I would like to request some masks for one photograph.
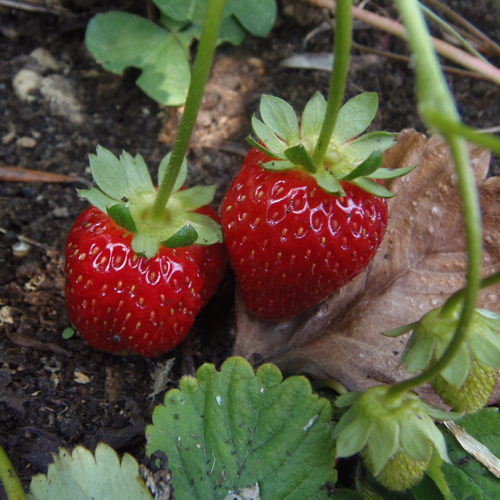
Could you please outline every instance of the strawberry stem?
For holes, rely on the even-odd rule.
[[[179,127],[177,136],[165,174],[156,197],[149,217],[154,220],[159,220],[163,219],[165,207],[167,203],[178,175],[187,150],[202,99],[205,86],[210,70],[226,0],[209,0],[206,14],[195,61],[183,115]]]
[[[25,500],[25,495],[19,479],[15,470],[10,460],[2,447],[0,445],[0,480],[2,483],[8,500]]]
[[[352,15],[351,10],[352,4],[352,0],[340,0],[337,2],[336,15],[336,25],[334,43],[334,61],[329,90],[327,104],[327,109],[319,137],[312,156],[313,163],[320,169],[322,166],[324,157],[328,148],[335,126],[344,95],[347,75],[349,67],[350,52],[352,37]]]
[[[437,362],[418,376],[396,384],[386,394],[391,397],[397,397],[406,392],[434,379],[448,364],[458,351],[466,336],[469,323],[474,313],[476,298],[480,283],[480,274],[482,254],[482,225],[479,198],[466,142],[455,130],[445,127],[440,127],[433,119],[436,112],[444,114],[451,121],[459,122],[459,116],[452,96],[448,88],[430,40],[430,36],[417,0],[396,0],[408,30],[413,52],[416,56],[416,67],[420,114],[428,127],[442,134],[448,142],[455,165],[463,207],[462,208],[465,226],[468,261],[467,272],[467,286],[463,292],[464,306],[454,336],[446,350]]]

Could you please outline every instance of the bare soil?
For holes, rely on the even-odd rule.
[[[207,361],[218,366],[231,354],[234,331],[234,276],[230,270],[213,300],[200,314],[187,340],[174,350],[152,361],[135,356],[122,357],[92,349],[77,335],[65,341],[61,334],[70,324],[64,301],[63,251],[67,233],[86,203],[78,198],[75,188],[86,188],[86,183],[76,179],[74,183],[0,182],[0,443],[12,459],[26,488],[32,475],[45,470],[58,446],[69,448],[81,444],[93,450],[100,440],[112,445],[119,453],[128,452],[140,459],[144,456],[144,430],[166,390],[175,387],[178,380]],[[124,6],[119,2],[107,2],[104,8],[95,0],[73,0],[63,3],[73,16],[61,16],[0,7],[0,167],[17,167],[72,176],[91,183],[87,157],[100,144],[118,154],[124,149],[132,154],[141,153],[153,172],[171,146],[180,112],[160,107],[135,87],[136,69],[117,77],[104,71],[84,48],[84,32],[89,19],[98,12]],[[316,90],[327,94],[329,73],[317,70],[280,68],[280,61],[294,53],[331,51],[332,32],[323,30],[304,45],[304,38],[323,22],[323,13],[297,0],[281,0],[275,28],[266,39],[248,37],[240,47],[220,46],[189,155],[190,169],[189,184],[217,184],[214,206],[218,206],[248,147],[243,140],[250,133],[249,118],[256,111],[261,93],[271,93],[287,100],[300,112]],[[367,90],[379,93],[380,109],[373,127],[393,131],[412,127],[425,132],[415,108],[414,76],[407,63],[353,50],[352,66],[347,87],[347,98]],[[486,81],[451,74],[447,75],[465,122],[484,129],[498,124],[500,107],[498,86]],[[22,68],[36,70],[41,77],[59,75],[74,94],[81,117],[76,120],[37,91],[23,102],[13,90],[13,78]],[[446,3],[499,43],[500,39],[500,4],[494,0],[453,0]],[[355,23],[355,39],[358,44],[408,55],[403,42],[360,23]],[[171,358],[176,358],[168,384],[153,397],[153,374]],[[37,48],[47,49],[59,64],[57,68],[40,67],[29,55]],[[28,239],[28,250],[25,256],[15,257],[13,247],[20,239]],[[145,2],[129,2],[126,10],[146,15]],[[395,16],[391,1],[377,2]],[[498,175],[498,162],[494,159],[491,172]]]

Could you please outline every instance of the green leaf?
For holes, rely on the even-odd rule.
[[[419,461],[423,461],[427,460],[432,452],[432,448],[429,440],[426,434],[421,431],[417,426],[415,426],[413,421],[416,417],[412,417],[409,421],[403,423],[400,428],[400,440],[401,446],[406,453],[412,458]]]
[[[334,495],[335,500],[364,500],[365,497],[360,493],[354,490],[346,489],[342,488],[340,489],[336,489],[335,497]]]
[[[319,136],[322,126],[327,107],[326,99],[318,92],[307,102],[302,115],[300,132],[302,137],[315,137]]]
[[[482,464],[468,454],[457,441],[451,432],[446,431],[445,436],[448,449],[452,464],[442,464],[442,471],[449,487],[456,500],[468,500],[472,499],[495,500],[500,498],[500,480],[496,477]],[[465,429],[466,432],[486,446],[496,457],[500,456],[500,415],[497,408],[488,408],[476,413],[467,415],[456,421],[456,424]]]
[[[327,499],[327,494],[321,487],[333,477],[334,449],[330,419],[332,414],[330,404],[312,393],[309,382],[303,377],[291,377],[282,382],[281,372],[273,365],[261,365],[255,376],[249,364],[241,358],[229,358],[222,366],[219,374],[212,365],[203,365],[197,372],[197,378],[185,377],[181,380],[180,389],[167,392],[163,405],[158,406],[153,412],[153,424],[147,428],[148,441],[147,454],[162,450],[169,456],[169,466],[173,472],[173,484],[177,500],[208,499],[223,499],[232,490],[238,490],[258,483],[261,498],[298,500]]]
[[[172,189],[172,193],[176,193],[183,185],[187,177],[188,171],[187,159],[184,156],[178,176],[174,185]],[[170,151],[162,160],[159,166],[158,171],[158,187],[162,184],[165,173],[170,159],[171,153]]]
[[[458,351],[451,361],[440,373],[447,382],[453,386],[458,388],[461,387],[468,377],[470,369],[470,356],[467,347],[462,343]]]
[[[270,171],[276,171],[293,170],[297,168],[289,161],[285,160],[273,160],[273,161],[262,163],[260,164],[263,169]]]
[[[424,475],[421,481],[414,487],[410,490],[413,495],[415,500],[446,500],[446,499],[438,487],[432,479],[428,475]]]
[[[100,146],[97,146],[96,155],[89,155],[89,162],[94,180],[100,189],[106,194],[116,200],[122,200],[130,194],[128,178],[125,171],[125,167],[115,155],[108,150]]]
[[[164,247],[171,248],[187,247],[195,243],[198,238],[198,235],[195,229],[190,225],[186,224],[178,231],[166,241],[162,241],[161,243]]]
[[[449,463],[450,461],[447,451],[444,436],[438,429],[430,417],[426,415],[420,415],[420,418],[413,419],[415,426],[425,433],[429,440],[433,443],[434,447],[444,461]]]
[[[397,134],[384,132],[376,131],[364,135],[355,140],[343,145],[339,150],[351,163],[356,164],[364,161],[373,151],[378,150],[383,152],[394,144]]]
[[[278,157],[278,158],[285,159],[284,151],[287,146],[271,129],[260,120],[253,115],[252,120],[252,128],[255,134],[267,149],[268,149]]]
[[[122,74],[126,67],[135,67],[143,70],[136,83],[148,96],[160,103],[170,106],[181,106],[185,101],[190,80],[190,69],[185,50],[185,46],[181,43],[176,35],[139,16],[122,12],[111,12],[106,14],[99,14],[92,18],[87,27],[86,34],[86,46],[98,62],[102,64],[105,69],[116,74]],[[169,12],[170,17],[175,17]]]
[[[299,141],[299,129],[295,112],[291,106],[285,101],[272,95],[263,95],[260,104],[260,111],[263,122],[282,140],[290,146],[296,145]]]
[[[341,145],[364,132],[373,120],[376,114],[378,106],[378,95],[375,93],[365,93],[357,96],[350,100],[340,109],[333,135],[331,143],[337,146]],[[382,149],[380,148],[372,148],[375,149]]]
[[[76,332],[75,328],[71,326],[64,329],[62,333],[62,338],[66,340],[72,338],[75,334]]]
[[[372,152],[368,158],[361,163],[361,164],[348,174],[339,180],[347,181],[352,180],[356,178],[361,177],[371,176],[382,164],[383,160],[383,154],[377,150]]]
[[[343,429],[337,441],[337,457],[340,458],[352,456],[362,450],[368,441],[372,427],[372,420],[368,415],[361,413]],[[348,415],[349,412],[345,414]]]
[[[418,162],[416,164],[405,167],[394,169],[390,169],[380,168],[370,175],[368,176],[372,179],[393,179],[397,178],[402,177],[410,172],[418,166]]]
[[[372,194],[377,197],[384,198],[390,198],[395,195],[381,185],[374,181],[370,179],[364,178],[357,178],[349,182],[351,182],[359,187],[365,191]]]
[[[123,166],[128,180],[128,192],[137,194],[150,193],[154,194],[156,193],[146,164],[143,159],[138,153],[134,159],[128,152],[123,151],[120,157],[120,162]]]
[[[158,233],[154,231],[142,230],[134,235],[131,244],[133,250],[136,255],[148,258],[152,258],[158,251],[160,247],[160,242]]]
[[[198,234],[198,239],[196,240],[196,244],[201,245],[210,245],[222,242],[223,238],[221,228],[219,224],[209,217],[205,215],[193,212],[189,212],[186,214],[189,221]]]
[[[170,17],[179,21],[190,21],[194,23],[202,24],[205,16],[206,10],[207,0],[154,0],[155,5],[164,13]]]
[[[437,453],[433,453],[432,457],[426,472],[426,475],[431,478],[441,493],[445,500],[453,500],[451,493],[441,468],[443,461]],[[427,498],[423,498],[423,500],[427,500],[429,498],[436,498],[427,496]]]
[[[98,208],[105,213],[107,213],[107,208],[121,202],[121,200],[110,197],[104,193],[99,189],[95,188],[91,188],[87,190],[77,190],[78,195],[82,198],[87,199],[90,203]]]
[[[349,392],[338,397],[335,401],[335,406],[340,408],[350,406],[356,402],[361,397],[362,393],[360,392]]]
[[[152,500],[153,498],[151,494],[140,477],[136,460],[126,453],[123,457],[121,463],[115,451],[105,444],[101,443],[97,446],[94,457],[90,451],[80,446],[76,447],[72,454],[61,448],[59,455],[54,455],[54,463],[49,466],[47,476],[41,474],[33,477],[30,486],[30,491],[35,500]]]
[[[301,144],[296,146],[285,150],[285,156],[293,165],[297,165],[301,166],[309,172],[313,174],[317,171],[316,167],[313,162],[313,161],[306,150]]]
[[[395,328],[382,333],[382,335],[389,337],[397,337],[402,335],[411,331],[415,328],[418,323],[419,322],[417,322],[409,324],[398,327]]]
[[[234,16],[229,16],[224,18],[223,17],[219,31],[217,43],[228,42],[236,46],[240,45],[245,38],[247,32],[238,21]]]
[[[178,191],[172,195],[171,199],[176,200],[184,210],[195,210],[211,203],[214,197],[216,189],[215,185],[211,186],[197,186],[184,190]]]
[[[468,344],[470,349],[477,360],[489,366],[496,367],[500,367],[500,338],[497,333],[486,328],[480,334],[474,336],[474,338]]]
[[[482,309],[476,309],[476,312],[481,315],[481,320],[489,326],[493,330],[500,333],[500,314],[488,310]]]
[[[251,147],[255,147],[256,148],[263,153],[270,157],[274,159],[281,159],[279,156],[273,153],[261,144],[253,139],[250,135],[245,139]]]
[[[262,37],[267,35],[273,27],[277,12],[277,5],[275,0],[227,0],[226,12],[231,12],[243,26],[247,30],[254,35]]]
[[[339,182],[334,176],[331,172],[325,169],[320,169],[313,175],[321,189],[327,193],[339,196],[346,196],[345,192]]]
[[[137,232],[137,228],[130,212],[130,207],[126,204],[118,204],[112,206],[108,208],[107,213],[116,224],[130,232],[135,233]]]

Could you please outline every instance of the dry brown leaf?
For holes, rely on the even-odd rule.
[[[385,166],[396,168],[420,162],[418,168],[408,175],[391,183],[390,189],[397,194],[389,203],[389,221],[386,235],[377,254],[367,270],[320,305],[303,313],[289,322],[277,323],[260,320],[247,311],[238,297],[237,335],[233,353],[242,356],[256,364],[265,361],[275,362],[283,371],[290,373],[306,373],[316,378],[334,378],[351,390],[363,390],[373,385],[396,382],[408,377],[403,367],[397,366],[409,334],[398,338],[383,337],[382,332],[417,320],[430,310],[441,305],[449,295],[464,285],[466,258],[460,199],[453,168],[446,144],[438,137],[427,138],[413,130],[406,130],[399,135],[397,144],[385,153]],[[483,274],[488,275],[500,269],[500,178],[486,178],[490,158],[489,153],[477,147],[470,147],[476,180],[479,184],[484,225],[484,253]],[[500,313],[500,285],[481,292],[478,306]],[[438,402],[429,387],[420,389],[428,401]]]

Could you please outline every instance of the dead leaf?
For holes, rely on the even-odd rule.
[[[83,373],[78,370],[74,370],[74,381],[79,384],[86,384],[90,383],[90,379],[87,375]]]
[[[279,323],[266,322],[250,314],[238,297],[237,335],[233,354],[244,356],[255,364],[265,361],[276,363],[285,373],[306,373],[316,378],[334,378],[350,390],[363,390],[374,385],[396,382],[408,377],[403,367],[397,366],[409,334],[398,338],[385,338],[381,332],[416,321],[429,311],[441,305],[449,295],[464,285],[466,258],[460,199],[450,156],[446,144],[438,137],[427,138],[413,130],[406,130],[399,135],[397,144],[385,154],[385,167],[397,168],[419,162],[419,167],[407,176],[392,182],[389,188],[398,195],[389,201],[389,220],[387,232],[377,254],[367,270],[320,305],[303,313],[289,322]],[[489,164],[489,153],[472,145],[471,154],[476,179],[480,187],[484,229],[484,243],[483,276],[500,270],[500,177],[485,180]],[[500,285],[481,291],[478,306],[500,313]],[[421,394],[429,401],[439,403],[429,386],[420,389]]]

